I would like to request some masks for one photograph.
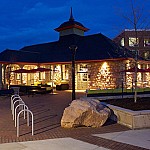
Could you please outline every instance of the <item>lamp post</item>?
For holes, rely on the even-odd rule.
[[[75,56],[77,48],[77,46],[76,45],[72,45],[68,48],[71,50],[72,54],[72,100],[75,100],[76,96],[75,98]]]

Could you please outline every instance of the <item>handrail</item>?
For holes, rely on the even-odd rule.
[[[25,118],[25,107],[28,111],[28,107],[24,104],[20,104],[16,106],[15,111],[15,128],[16,126],[16,119],[17,121],[16,116],[17,112],[17,108],[21,106],[25,106],[23,107],[24,113],[24,120]],[[27,124],[29,127],[29,113],[27,111]]]
[[[33,122],[33,114],[30,110],[26,109],[25,109],[23,110],[22,110],[18,113],[17,118],[17,137],[19,137],[19,118],[20,114],[24,111],[26,111],[30,113],[32,117],[32,137],[34,135],[33,131],[34,133],[33,129],[34,131]]]
[[[14,105],[18,102],[22,102],[22,104],[25,104],[21,98],[20,100],[16,100],[13,104],[12,114],[13,116],[13,121],[14,119]]]

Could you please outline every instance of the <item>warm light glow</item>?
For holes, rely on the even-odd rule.
[[[102,65],[101,69],[107,69],[108,65],[107,62],[104,62]]]
[[[55,69],[54,76],[54,81],[55,85],[60,85],[61,83],[61,66],[60,65],[56,65],[54,71]]]
[[[110,83],[111,85],[113,81],[111,80],[112,78],[112,74],[110,72],[110,67],[107,62],[105,62],[100,66],[99,71],[97,75],[96,81],[97,85],[98,88],[103,89],[110,88]]]

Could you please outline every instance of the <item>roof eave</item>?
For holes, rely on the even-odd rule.
[[[75,24],[76,25],[72,25],[64,27],[59,27],[55,29],[54,30],[58,32],[68,29],[75,28],[82,30],[85,32],[89,30],[88,28],[80,26]]]

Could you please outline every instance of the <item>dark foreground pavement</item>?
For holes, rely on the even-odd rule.
[[[26,124],[26,120],[24,120],[22,116],[20,119],[20,137],[17,138],[16,131],[12,117],[10,106],[10,97],[0,97],[0,143],[6,143],[17,142],[30,141],[50,139],[59,138],[71,137],[72,138],[102,147],[110,149],[119,150],[124,150],[122,149],[129,150],[141,150],[145,148],[143,148],[127,144],[118,142],[100,137],[93,136],[93,134],[101,134],[108,133],[125,131],[130,129],[120,125],[111,121],[107,121],[105,125],[99,128],[84,128],[86,127],[71,129],[65,129],[60,126],[60,122],[63,112],[64,108],[68,106],[71,101],[71,92],[63,91],[59,91],[58,94],[53,94],[55,95],[50,94],[42,95],[26,96],[21,96],[21,97],[25,103],[33,113],[34,115],[34,136],[31,135],[31,125],[29,128]],[[85,96],[85,94],[81,92],[77,92],[77,98],[82,97],[80,96]]]

